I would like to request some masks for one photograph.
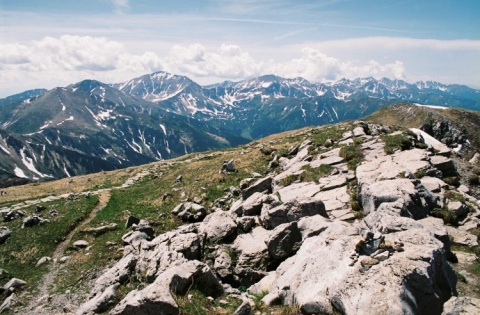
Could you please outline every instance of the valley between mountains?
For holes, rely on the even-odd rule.
[[[137,166],[1,189],[0,210],[4,222],[0,224],[1,312],[8,314],[409,314],[477,314],[480,309],[480,199],[479,112],[453,108],[439,109],[407,104],[384,107],[366,118],[319,126],[311,126],[271,135],[235,147],[190,154]]]

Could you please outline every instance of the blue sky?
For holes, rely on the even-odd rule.
[[[331,0],[322,1],[246,0],[242,1],[220,0],[195,1],[133,0],[51,0],[47,1],[23,0],[0,0],[0,98],[30,88],[63,86],[87,78],[113,83],[127,80],[139,75],[161,70],[190,77],[202,85],[227,80],[240,80],[270,73],[286,77],[303,77],[313,82],[333,81],[345,77],[350,78],[371,76],[397,78],[412,82],[420,80],[434,80],[449,84],[458,83],[480,88],[480,1],[472,0],[455,1]]]

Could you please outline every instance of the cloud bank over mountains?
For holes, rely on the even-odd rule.
[[[480,52],[480,42],[471,40],[453,41],[407,39],[375,38],[356,39],[318,43],[308,43],[304,45],[286,46],[282,48],[289,58],[280,58],[274,53],[257,56],[235,44],[224,44],[206,46],[200,43],[186,44],[175,44],[165,50],[164,55],[153,51],[146,51],[142,53],[131,52],[128,47],[121,42],[102,37],[71,35],[63,35],[58,37],[48,37],[23,43],[0,43],[0,82],[3,87],[0,96],[5,96],[31,88],[61,86],[79,80],[90,78],[113,83],[122,81],[135,76],[162,70],[187,76],[202,84],[216,83],[225,80],[241,80],[265,74],[273,74],[288,78],[301,77],[313,82],[334,81],[343,78],[371,77],[378,78],[387,77],[395,79],[414,80],[434,80],[435,78],[421,77],[414,72],[422,69],[408,60],[408,53],[423,53],[425,58],[435,59],[442,58],[446,53],[471,51],[472,55]],[[393,50],[405,55],[406,61],[388,58],[370,59],[372,49],[387,54]],[[471,69],[466,60],[465,66]],[[447,83],[465,83],[460,81]],[[332,52],[336,55],[325,53]]]
[[[339,79],[345,77],[349,78],[370,76],[405,79],[405,65],[400,61],[385,63],[373,60],[363,63],[352,60],[343,60],[330,56],[315,48],[307,47],[298,50],[298,57],[283,61],[272,59],[262,60],[255,58],[248,52],[243,50],[240,46],[231,44],[222,44],[218,47],[207,47],[199,43],[172,46],[167,54],[163,56],[151,51],[140,54],[131,53],[122,43],[102,37],[65,35],[58,37],[47,37],[24,44],[16,43],[0,43],[0,82],[4,87],[1,93],[6,94],[18,90],[39,87],[51,87],[86,78],[93,78],[108,82],[118,82],[134,76],[161,70],[192,77],[202,83],[211,83],[223,80],[238,80],[270,73],[285,77],[303,77],[313,82],[320,82]]]

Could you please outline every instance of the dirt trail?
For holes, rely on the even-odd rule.
[[[26,308],[28,310],[33,310],[39,304],[44,303],[43,298],[47,296],[54,286],[55,280],[60,269],[59,259],[64,256],[65,250],[75,234],[83,229],[95,217],[97,213],[107,205],[110,198],[110,189],[105,189],[107,190],[98,191],[99,202],[90,212],[87,218],[79,224],[76,228],[69,232],[65,239],[57,247],[52,257],[53,263],[50,264],[48,272],[43,277],[38,288],[38,292],[31,298],[29,303]]]

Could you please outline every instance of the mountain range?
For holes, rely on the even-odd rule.
[[[121,168],[179,156],[187,153],[217,149],[239,145],[271,134],[312,125],[323,125],[366,116],[387,105],[402,103],[432,104],[480,111],[480,91],[461,85],[446,85],[436,82],[418,82],[411,84],[401,80],[365,78],[351,80],[343,79],[333,83],[311,83],[301,78],[287,79],[272,75],[266,75],[238,82],[226,82],[202,87],[187,77],[161,72],[138,77],[120,84],[107,84],[92,80],[87,80],[71,85],[50,90],[38,89],[0,99],[0,180],[6,181],[14,179],[35,180],[59,178]]]

